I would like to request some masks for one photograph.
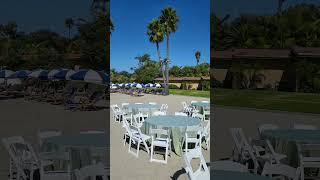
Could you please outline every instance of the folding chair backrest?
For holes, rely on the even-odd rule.
[[[98,176],[102,177],[102,180],[106,180],[107,178],[107,172],[103,165],[104,164],[98,163],[100,164],[91,165],[80,168],[82,169],[76,170],[75,171],[76,179],[79,180],[86,180],[87,178],[91,178],[96,179],[97,175]]]
[[[199,113],[194,113],[193,112],[192,117],[197,118],[201,120],[203,120],[204,117],[205,116]]]
[[[201,148],[194,148],[196,149],[192,149],[184,154],[184,159],[186,166],[186,170],[189,176],[190,176],[195,179],[197,179],[197,177],[202,176],[203,178],[203,174],[205,174],[207,175],[205,179],[210,178],[210,172],[201,151]],[[199,167],[194,172],[191,163],[191,161],[194,159],[199,159],[200,161]]]
[[[166,104],[162,104],[160,110],[161,111],[167,111],[168,107],[168,105]]]
[[[154,102],[149,102],[150,105],[156,105],[158,103]]]
[[[8,152],[11,160],[12,160],[15,165],[22,176],[26,179],[27,176],[23,170],[25,168],[23,168],[26,163],[31,164],[34,168],[38,168],[40,167],[40,163],[38,158],[35,153],[33,147],[28,143],[20,136],[12,136],[14,137],[3,138],[2,140],[3,144]]]
[[[133,134],[129,125],[127,121],[122,121],[123,125],[123,126],[128,134],[130,135],[128,136],[132,136]]]
[[[119,109],[118,105],[111,105],[111,110],[112,108],[113,113],[119,112],[120,111],[120,107]]]
[[[297,169],[287,165],[283,164],[271,164],[268,162],[265,163],[261,176],[267,176],[271,177],[274,175],[278,175],[283,176],[290,179],[291,180],[299,180],[301,171],[299,166]]]

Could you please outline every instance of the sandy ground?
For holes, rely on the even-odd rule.
[[[138,158],[128,152],[128,145],[124,146],[123,145],[122,141],[124,130],[119,122],[110,121],[111,141],[111,152],[110,157],[111,169],[111,179],[124,180],[149,180],[151,179],[156,180],[177,179],[182,180],[187,179],[187,175],[184,172],[183,168],[185,165],[182,157],[176,156],[173,152],[171,157],[169,157],[167,165],[159,163],[148,161],[150,160],[149,155],[145,152],[141,150]],[[202,98],[182,96],[172,95],[166,96],[146,95],[142,97],[132,97],[127,95],[121,94],[111,94],[110,99],[110,104],[116,104],[121,105],[121,103],[127,102],[131,103],[136,102],[140,102],[144,103],[151,102],[157,102],[159,105],[164,103],[168,104],[168,110],[169,114],[174,114],[174,112],[182,110],[181,102],[184,101],[190,102],[192,100],[210,100],[207,98]],[[210,155],[209,150],[202,150],[203,153],[207,162],[211,161],[210,160]]]
[[[232,138],[229,131],[229,128],[242,128],[246,137],[258,137],[258,132],[257,128],[262,124],[266,123],[270,123],[277,124],[281,128],[292,128],[294,123],[310,124],[315,125],[320,128],[320,115],[315,114],[284,112],[276,111],[260,110],[240,108],[229,108],[215,107],[211,109],[211,112],[214,112],[214,119],[211,125],[213,132],[212,155],[211,157],[213,161],[216,160],[229,157],[231,156],[233,147],[233,143]]]
[[[37,151],[37,133],[39,129],[56,129],[61,130],[66,134],[76,134],[83,130],[102,130],[109,129],[108,127],[109,109],[104,109],[99,111],[85,112],[73,112],[65,110],[63,106],[56,106],[43,102],[38,102],[26,101],[23,99],[11,99],[7,100],[0,100],[0,138],[12,136],[22,136],[33,145]],[[0,179],[3,180],[9,179],[8,176],[9,156],[1,143],[0,146]]]

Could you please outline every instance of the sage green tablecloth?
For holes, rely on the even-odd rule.
[[[299,161],[299,160],[296,143],[304,143],[319,144],[320,142],[320,130],[303,130],[291,129],[283,130],[285,129],[281,130],[267,130],[262,133],[262,137],[270,140],[275,147],[276,152],[283,153],[281,154],[286,154],[288,159],[288,162],[291,166],[298,167]]]
[[[92,160],[99,160],[104,161],[105,164],[108,161],[100,158],[107,158],[105,157],[94,157],[91,151],[94,150],[100,151],[102,150],[108,153],[109,145],[109,141],[106,134],[79,134],[77,135],[65,135],[47,138],[44,142],[40,149],[41,152],[64,152],[69,151],[71,156],[72,169],[77,169],[90,164]]]
[[[211,170],[210,175],[210,179],[217,180],[269,180],[271,179],[263,176],[257,175],[256,175],[244,172],[235,172],[229,171],[215,170]]]
[[[179,156],[183,155],[182,154],[181,147],[182,149],[182,142],[186,129],[187,126],[199,126],[201,122],[199,119],[190,117],[183,116],[179,116],[168,115],[164,116],[155,116],[147,118],[145,122],[145,126],[140,129],[145,132],[147,134],[149,134],[149,127],[160,128],[169,128],[171,133],[172,145],[172,150]]]

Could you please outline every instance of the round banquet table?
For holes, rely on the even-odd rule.
[[[320,130],[309,130],[287,129],[280,129],[278,130],[267,130],[263,132],[262,133],[262,137],[271,141],[274,146],[276,151],[280,153],[285,154],[287,155],[288,161],[291,166],[297,167],[299,163],[299,160],[296,143],[304,143],[319,144],[320,142]]]
[[[131,103],[127,106],[129,110],[135,114],[136,114],[140,111],[147,111],[147,112],[150,116],[152,115],[152,111],[157,110],[159,110],[161,106],[157,104],[156,105],[152,104],[133,104]]]
[[[263,176],[261,176],[249,173],[243,172],[224,171],[220,170],[211,170],[210,175],[210,179],[219,180],[270,180],[270,178]]]
[[[79,134],[75,135],[64,135],[46,138],[40,148],[40,152],[64,152],[69,151],[71,156],[72,169],[77,169],[90,164],[92,160],[101,161],[107,165],[108,162],[104,162],[105,157],[96,157],[92,155],[92,151],[99,152],[106,152],[100,154],[105,154],[107,155],[109,147],[109,140],[106,134]]]
[[[144,130],[146,134],[150,134],[148,132],[150,126],[158,128],[162,127],[169,128],[171,133],[172,143],[172,150],[179,156],[183,155],[182,154],[182,140],[184,136],[186,129],[187,126],[199,126],[201,122],[199,119],[191,117],[185,116],[181,116],[168,115],[164,116],[154,116],[147,118],[144,124],[145,124]]]

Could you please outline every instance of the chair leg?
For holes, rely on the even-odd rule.
[[[148,148],[147,144],[145,140],[143,140],[143,143],[145,147],[148,154],[150,154],[149,147]]]
[[[168,155],[169,151],[168,153],[169,146],[168,143],[166,146],[165,159],[165,164],[167,164],[168,159]]]
[[[150,162],[154,161],[153,160],[153,155],[154,151],[153,146],[153,142],[152,140],[151,147],[151,151],[150,156],[151,154],[150,158]]]
[[[137,145],[137,150],[136,155],[137,159],[139,157],[139,153],[141,141],[139,141]]]

